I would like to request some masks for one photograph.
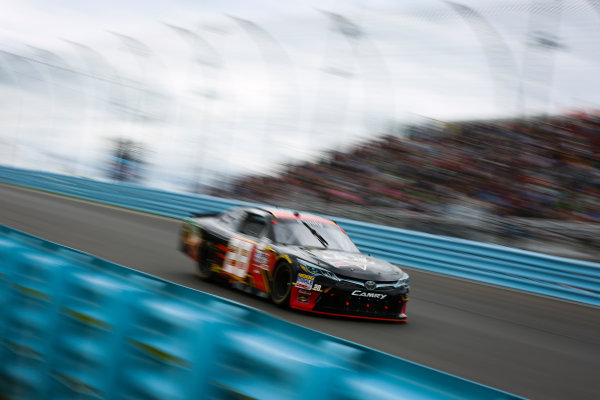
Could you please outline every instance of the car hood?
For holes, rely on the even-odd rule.
[[[394,281],[403,278],[404,274],[400,267],[394,265],[384,260],[363,254],[324,249],[303,249],[303,258],[314,263],[322,265],[326,263],[331,271],[338,275],[345,277],[363,280],[384,281]]]

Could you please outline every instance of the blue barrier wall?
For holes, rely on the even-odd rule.
[[[333,217],[342,226],[362,251],[408,267],[429,271],[583,303],[600,306],[600,264],[547,255],[500,246],[422,233]],[[53,192],[175,218],[184,218],[192,212],[208,212],[221,211],[237,205],[250,204],[234,200],[169,192],[135,185],[110,183],[44,172],[0,167],[0,181]]]
[[[256,398],[261,399],[338,399],[342,400],[375,399],[454,399],[507,400],[519,397],[280,320],[246,306],[187,288],[34,237],[0,225],[0,398],[14,400],[63,399],[158,399],[163,400]]]

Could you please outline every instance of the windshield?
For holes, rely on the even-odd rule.
[[[273,227],[273,234],[275,242],[283,244],[297,245],[306,247],[323,248],[353,252],[360,252],[347,235],[342,231],[340,227],[334,224],[296,219],[289,220],[279,220]]]

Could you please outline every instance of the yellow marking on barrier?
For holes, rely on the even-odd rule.
[[[42,292],[38,290],[21,285],[17,284],[12,284],[13,287],[18,291],[28,296],[37,298],[37,299],[46,301],[50,301],[52,298],[49,294]]]
[[[191,364],[189,361],[175,355],[167,352],[156,347],[128,337],[128,341],[136,348],[140,351],[148,355],[153,358],[163,362],[167,364],[177,365],[181,367],[189,369],[191,368]]]
[[[54,370],[50,373],[63,382],[67,386],[74,391],[81,394],[90,394],[104,399],[104,394],[101,390],[96,388],[89,384],[75,377]]]
[[[62,308],[62,312],[67,315],[76,320],[86,325],[92,326],[109,331],[113,331],[112,325],[106,322],[89,315],[72,309],[66,308]]]
[[[258,398],[246,395],[242,393],[237,389],[231,386],[212,380],[210,382],[214,385],[219,387],[225,390],[236,398],[242,400],[258,400]]]
[[[42,360],[45,359],[43,355],[34,349],[28,346],[21,344],[5,339],[3,341],[7,347],[8,347],[14,352],[25,356],[30,358],[34,358]]]

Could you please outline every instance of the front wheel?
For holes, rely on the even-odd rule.
[[[291,265],[285,262],[283,262],[276,267],[271,284],[271,298],[274,303],[280,306],[288,306],[292,287],[293,274]]]

